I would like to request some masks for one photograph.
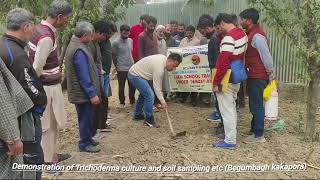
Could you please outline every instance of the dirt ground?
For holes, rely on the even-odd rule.
[[[124,109],[118,109],[117,82],[112,80],[113,95],[110,101],[113,131],[105,133],[106,137],[100,140],[102,151],[96,154],[80,153],[77,145],[79,136],[77,118],[74,106],[66,101],[66,105],[69,122],[67,128],[59,134],[60,138],[59,142],[60,152],[71,153],[72,158],[62,163],[63,165],[80,164],[99,164],[123,166],[135,165],[148,166],[167,166],[171,165],[190,166],[195,165],[210,166],[231,164],[235,165],[256,164],[294,164],[307,161],[309,164],[320,167],[320,144],[305,142],[302,137],[304,127],[305,109],[305,103],[304,88],[295,86],[280,86],[279,118],[285,121],[285,128],[282,133],[272,132],[266,132],[267,143],[261,144],[247,145],[242,142],[249,130],[251,117],[247,105],[239,114],[237,148],[233,150],[224,150],[213,148],[211,143],[218,140],[213,134],[216,124],[206,121],[207,116],[212,112],[213,108],[203,107],[193,107],[187,104],[179,104],[169,101],[169,109],[175,131],[187,131],[187,136],[172,140],[169,136],[170,131],[167,122],[166,114],[162,111],[155,113],[155,119],[161,126],[157,129],[144,126],[142,121],[132,121],[132,107],[128,106]],[[320,170],[309,167],[303,172],[253,172],[231,173],[226,172],[194,173],[109,173],[67,172],[63,173],[53,178],[92,179],[161,179],[232,179],[320,179]]]

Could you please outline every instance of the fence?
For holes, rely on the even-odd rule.
[[[194,3],[187,5],[186,0],[168,0],[164,3],[141,4],[137,4],[128,8],[126,11],[127,12],[126,19],[118,24],[125,23],[131,25],[136,24],[139,20],[140,15],[145,14],[151,15],[157,18],[159,24],[165,25],[171,20],[176,20],[183,23],[196,25],[201,14],[211,14],[214,18],[219,13],[224,12],[238,14],[243,10],[249,7],[247,0],[214,0],[214,7],[210,7],[205,3],[200,1],[200,3]],[[302,60],[297,57],[297,52],[290,42],[288,38],[279,36],[272,28],[263,25],[268,35],[269,40],[277,75],[279,81],[284,83],[305,84],[306,82],[306,73],[307,75],[305,64]]]

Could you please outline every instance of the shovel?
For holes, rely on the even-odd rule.
[[[172,126],[171,119],[169,115],[168,110],[165,110],[166,112],[167,117],[169,125],[171,132],[171,137],[173,138],[177,137],[184,136],[186,135],[186,131],[183,131],[176,134],[174,131],[173,127]]]

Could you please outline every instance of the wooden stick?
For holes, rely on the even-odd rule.
[[[320,170],[320,167],[317,167],[310,164],[306,164],[307,166],[315,169]]]
[[[320,167],[315,166],[304,162],[299,162],[299,161],[296,163],[306,164],[306,166],[319,170],[320,170]]]
[[[195,165],[195,163],[194,163],[187,157],[188,156],[182,153],[182,156],[186,158],[191,164]]]
[[[172,135],[175,135],[172,125],[170,116],[169,115],[167,110],[166,109],[166,113],[168,121],[168,122]]]

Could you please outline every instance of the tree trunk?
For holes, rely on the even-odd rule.
[[[319,103],[320,97],[320,73],[318,69],[314,67],[308,70],[311,70],[312,72],[308,71],[310,72],[310,80],[308,89],[307,104],[307,114],[306,131],[305,136],[306,134],[306,139],[309,140],[314,141],[319,140],[319,126],[320,122],[319,121],[319,117],[317,120],[318,114]]]
[[[310,80],[308,89],[307,106],[307,112],[306,135],[306,139],[313,141],[319,141],[319,123],[318,112],[320,96],[320,65],[318,60],[319,56],[310,53],[307,59],[308,61],[308,69]],[[305,7],[306,9],[306,17],[305,21],[306,23],[302,34],[306,39],[307,44],[306,45],[308,50],[311,50],[311,52],[317,52],[318,42],[318,33],[316,29],[317,21],[314,20],[315,16],[313,13],[314,9],[313,8],[313,1],[306,1]]]

